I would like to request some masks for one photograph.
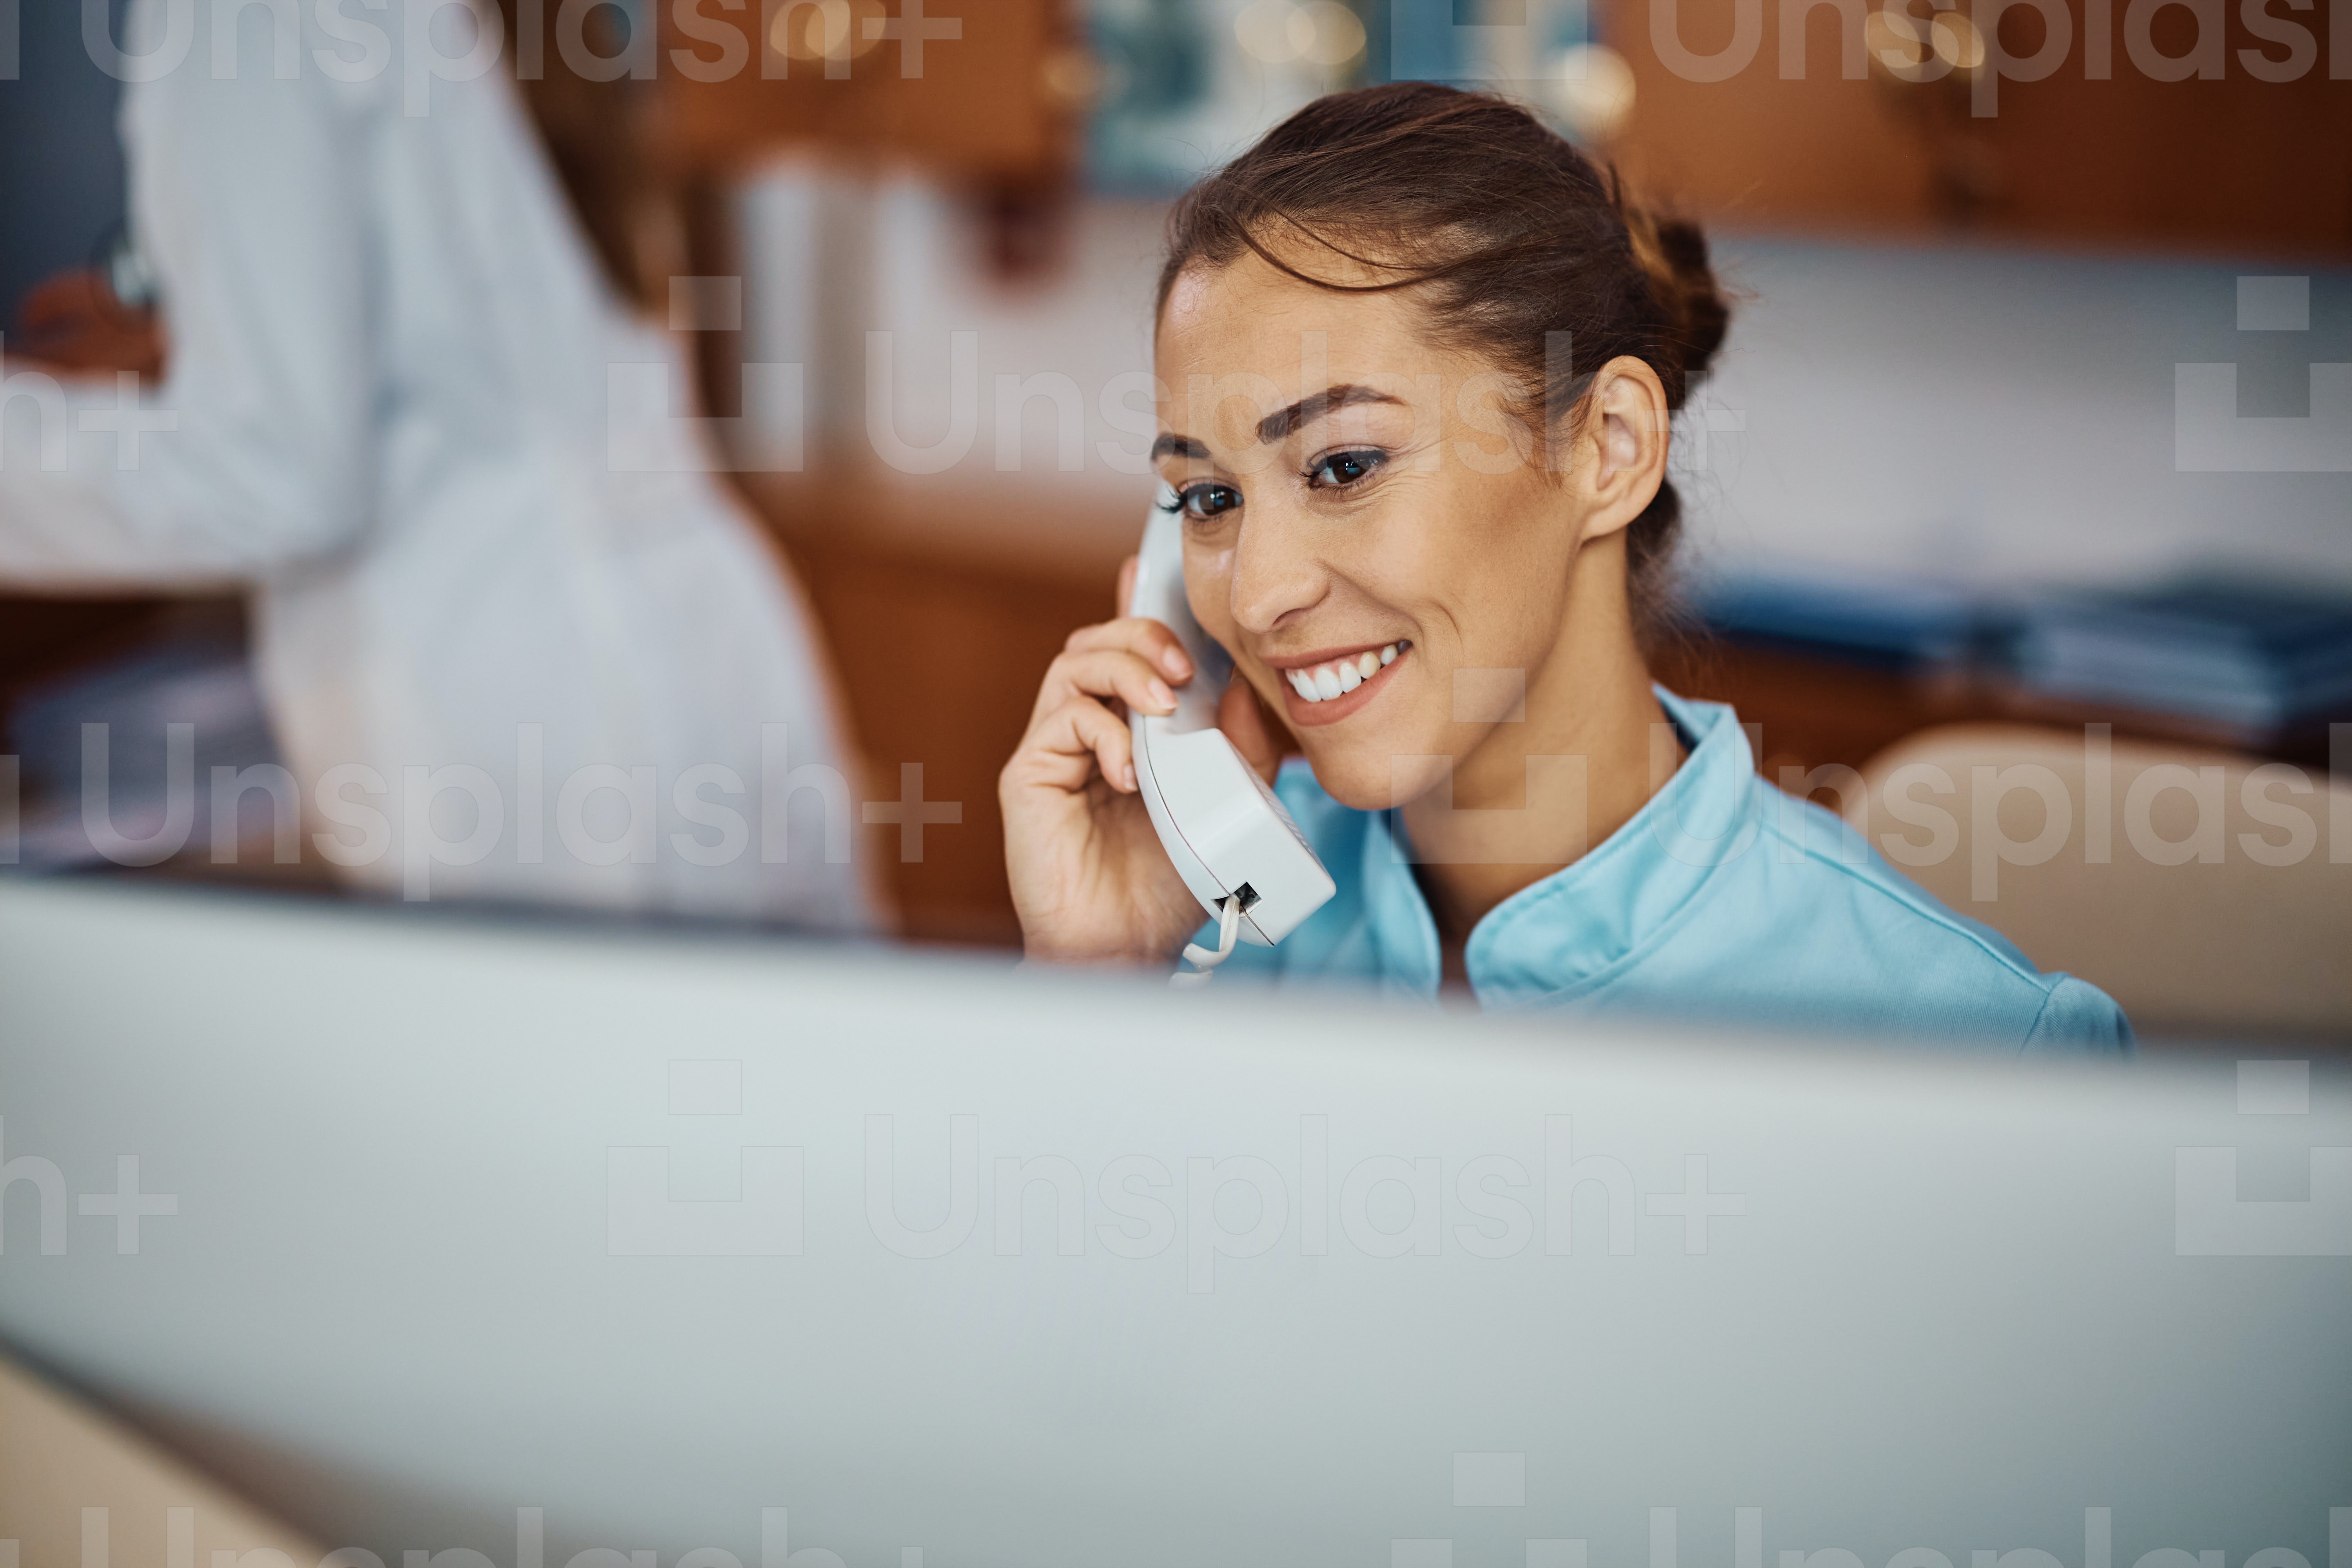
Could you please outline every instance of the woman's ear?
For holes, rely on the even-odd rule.
[[[1662,382],[1649,363],[1629,355],[1612,360],[1595,375],[1583,409],[1582,440],[1592,444],[1595,455],[1584,476],[1588,504],[1584,535],[1589,540],[1627,528],[1649,506],[1665,478],[1671,416]]]

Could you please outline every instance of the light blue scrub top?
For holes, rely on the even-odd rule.
[[[1475,926],[1465,948],[1466,973],[1480,1005],[1493,1011],[1622,1011],[1839,1035],[1975,1043],[2031,1053],[2128,1054],[2133,1034],[2116,1004],[2092,984],[2063,974],[2043,974],[2000,934],[1946,908],[1893,868],[1832,813],[1785,795],[1757,775],[1746,735],[1728,706],[1684,700],[1658,688],[1656,696],[1683,734],[1685,763],[1625,825],[1581,858],[1505,900]],[[1338,884],[1334,897],[1276,948],[1239,947],[1223,970],[1278,984],[1367,983],[1391,995],[1433,1001],[1442,978],[1439,936],[1413,875],[1398,813],[1348,809],[1323,792],[1302,760],[1283,768],[1276,791]],[[1213,922],[1196,940],[1216,945]]]

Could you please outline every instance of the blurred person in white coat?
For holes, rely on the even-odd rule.
[[[318,853],[362,886],[414,898],[454,895],[866,929],[878,919],[875,895],[851,856],[857,769],[797,584],[726,485],[691,403],[686,365],[645,304],[666,292],[658,205],[617,85],[585,80],[557,47],[518,86],[511,12],[451,0],[215,5],[197,0],[134,0],[119,58],[133,233],[154,276],[170,341],[166,374],[129,417],[117,405],[128,384],[78,382],[16,363],[0,412],[0,585],[62,593],[244,585],[252,596],[256,668]],[[669,409],[608,394],[609,366],[664,365]]]

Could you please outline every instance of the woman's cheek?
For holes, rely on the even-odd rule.
[[[1236,555],[1235,550],[1229,545],[1210,554],[1201,583],[1202,593],[1192,597],[1196,608],[1205,606],[1210,613],[1203,620],[1203,627],[1230,653],[1238,655],[1237,630],[1231,613],[1231,586]]]

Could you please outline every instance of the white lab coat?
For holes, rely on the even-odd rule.
[[[138,437],[135,468],[118,468],[119,437],[81,413],[112,405],[114,388],[72,388],[60,468],[44,468],[36,398],[11,398],[0,448],[0,581],[47,589],[240,583],[252,588],[257,677],[311,821],[354,880],[386,890],[560,902],[864,926],[873,916],[858,868],[842,860],[859,793],[798,592],[724,486],[704,471],[702,431],[608,394],[608,365],[669,363],[673,412],[693,412],[672,340],[630,314],[602,279],[503,63],[467,79],[413,79],[401,0],[382,10],[345,5],[343,26],[380,24],[391,54],[371,77],[360,47],[320,33],[320,6],[250,5],[227,55],[213,50],[214,5],[194,4],[191,45],[174,69],[127,88],[122,113],[135,233],[159,279],[172,339],[168,380],[145,401],[177,427]],[[132,47],[165,40],[166,0],[134,0]],[[502,821],[488,845],[466,785],[488,782]],[[271,26],[300,16],[294,79]]]

